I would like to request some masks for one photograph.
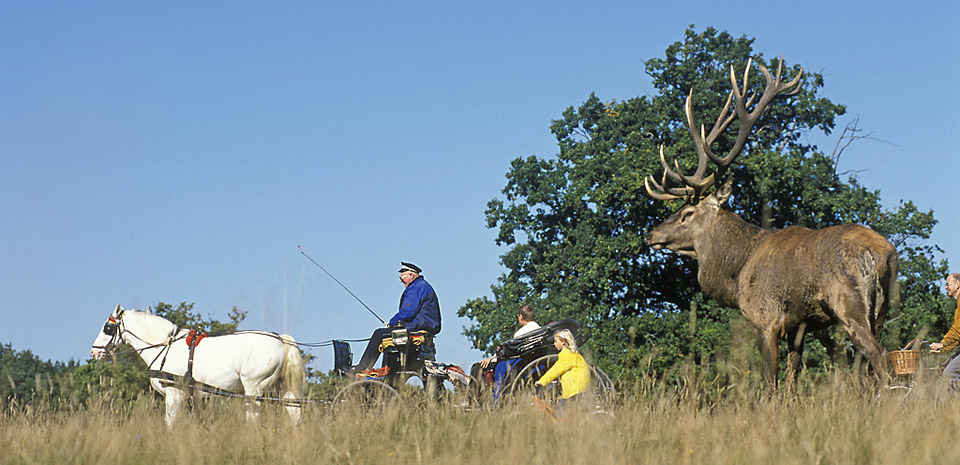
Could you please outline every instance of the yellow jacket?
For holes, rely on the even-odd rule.
[[[538,383],[545,386],[559,377],[561,386],[562,397],[566,399],[585,391],[590,387],[591,374],[589,366],[584,359],[579,353],[573,353],[569,349],[565,348],[559,353],[557,362],[538,380]]]
[[[960,345],[960,299],[958,299],[957,306],[955,311],[953,323],[951,327],[944,336],[941,342],[943,345],[943,351],[949,351]]]

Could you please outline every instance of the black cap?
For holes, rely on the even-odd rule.
[[[410,271],[419,274],[423,271],[423,270],[414,264],[406,262],[401,262],[401,267],[399,271],[399,272]]]

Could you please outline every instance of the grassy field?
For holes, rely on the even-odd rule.
[[[802,386],[797,394],[764,396],[752,389],[727,395],[721,401],[705,401],[705,396],[690,389],[675,391],[652,381],[623,396],[614,415],[596,415],[570,410],[558,422],[526,400],[499,410],[466,412],[451,406],[432,408],[408,407],[377,413],[350,411],[334,412],[319,406],[306,410],[303,425],[294,428],[277,408],[265,407],[258,421],[247,423],[240,402],[208,402],[182,418],[173,430],[167,431],[155,399],[143,399],[133,405],[117,409],[107,400],[71,412],[29,408],[7,411],[0,416],[0,464],[194,464],[270,463],[274,464],[418,463],[487,464],[491,463],[580,464],[934,464],[960,463],[960,448],[954,447],[960,430],[960,398],[934,383],[927,383],[905,396],[885,394],[877,397],[875,388],[861,385],[861,377],[841,375]]]

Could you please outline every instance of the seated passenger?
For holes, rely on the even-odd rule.
[[[494,386],[493,397],[495,401],[499,398],[500,392],[502,390],[504,381],[508,372],[515,364],[519,362],[519,358],[503,360],[498,360],[498,356],[492,356],[482,360],[475,364],[471,370],[471,375],[476,379],[481,379],[483,370],[487,368],[492,362],[495,366],[494,371]],[[513,335],[514,339],[521,337],[541,327],[534,321],[535,313],[533,309],[528,305],[523,305],[518,309],[517,320],[521,326]]]
[[[534,384],[539,388],[548,385],[559,377],[560,381],[562,398],[558,401],[558,409],[565,403],[574,399],[589,388],[591,379],[590,367],[578,351],[575,339],[571,331],[564,329],[554,334],[554,345],[559,351],[557,362]]]

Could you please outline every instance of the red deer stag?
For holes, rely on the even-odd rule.
[[[664,173],[659,183],[652,175],[645,179],[646,194],[657,200],[685,199],[685,205],[646,235],[646,242],[656,250],[665,248],[698,261],[698,280],[704,293],[726,306],[737,307],[757,331],[758,343],[764,366],[763,375],[769,388],[776,388],[779,338],[785,338],[789,346],[786,380],[788,388],[793,386],[801,359],[804,332],[840,324],[860,352],[867,358],[882,382],[886,382],[885,350],[877,341],[890,299],[895,298],[898,261],[897,251],[884,237],[864,226],[847,224],[816,230],[795,226],[780,230],[765,230],[748,223],[724,207],[732,192],[732,180],[721,183],[711,195],[704,195],[742,150],[754,125],[771,101],[785,90],[789,96],[797,93],[802,72],[786,84],[781,80],[782,58],[775,77],[760,65],[767,84],[758,100],[756,92],[744,98],[751,65],[748,61],[741,90],[732,66],[729,75],[733,88],[720,115],[708,135],[702,126],[697,132],[689,95],[685,107],[687,123],[698,153],[698,167],[692,176],[685,175],[676,161],[671,169],[660,147],[660,160]],[[712,153],[711,145],[738,118],[740,122],[737,138],[730,152],[722,157]],[[718,167],[706,177],[708,160]],[[668,178],[681,186],[668,185]]]

